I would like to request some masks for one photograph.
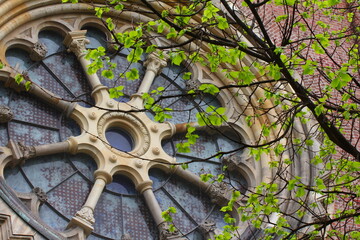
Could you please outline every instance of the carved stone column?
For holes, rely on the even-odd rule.
[[[184,240],[187,238],[182,237],[180,233],[177,230],[173,232],[170,232],[168,223],[166,223],[162,217],[162,211],[158,203],[152,190],[151,183],[150,181],[149,184],[144,185],[143,189],[138,189],[143,195],[145,199],[147,205],[152,215],[155,222],[158,227],[160,237],[158,238],[161,240]]]
[[[77,31],[69,32],[65,38],[64,41],[65,46],[68,47],[68,51],[72,52],[76,55],[82,66],[89,82],[93,90],[97,87],[102,85],[97,75],[95,74],[88,74],[87,72],[87,68],[91,63],[92,62],[86,59],[85,60],[86,50],[86,44],[90,43],[90,41],[86,38],[85,33],[86,35],[86,30],[80,30],[82,31]]]
[[[69,150],[69,144],[67,141],[63,142],[56,143],[36,146],[28,146],[21,142],[16,142],[12,140],[10,140],[7,145],[7,147],[11,150],[12,154],[12,161],[9,166],[15,166],[19,164],[21,164],[26,160],[30,158],[32,158],[36,156],[41,156],[59,153],[68,152]]]
[[[76,104],[75,102],[73,103],[68,101],[62,100],[62,98],[42,87],[39,87],[37,84],[33,83],[30,85],[30,89],[27,91],[25,87],[25,85],[26,81],[22,81],[20,84],[16,83],[15,78],[15,73],[11,73],[11,76],[4,82],[5,87],[11,88],[12,89],[18,92],[25,92],[25,91],[36,97],[49,104],[65,112],[67,116],[69,116],[73,110]]]
[[[95,222],[94,214],[94,210],[104,188],[107,183],[111,182],[111,176],[107,173],[103,171],[95,171],[95,182],[92,188],[84,205],[75,215],[71,220],[68,226],[68,228],[75,226],[81,227],[85,231],[85,235],[89,235],[93,230],[93,226]]]
[[[162,211],[158,203],[152,190],[152,188],[145,189],[142,193],[145,199],[147,205],[152,215],[155,222],[158,226],[164,222],[164,220],[161,215],[162,213]]]
[[[148,92],[156,75],[158,75],[167,64],[167,61],[170,57],[166,54],[164,52],[162,57],[157,53],[153,52],[148,55],[147,60],[143,63],[146,68],[146,72],[141,84],[138,90],[137,94],[141,95],[142,94]]]

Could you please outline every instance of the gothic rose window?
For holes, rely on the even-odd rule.
[[[196,113],[203,111],[209,106],[220,107],[228,104],[220,96],[204,95],[190,97],[185,94],[189,89],[188,82],[182,78],[182,74],[189,70],[185,67],[173,66],[155,54],[144,55],[142,61],[130,66],[139,70],[139,79],[132,81],[121,78],[111,80],[86,72],[89,61],[85,58],[86,48],[107,47],[107,35],[92,25],[79,26],[85,31],[57,31],[56,26],[39,28],[32,48],[20,41],[8,46],[6,56],[10,77],[0,82],[0,104],[4,110],[11,111],[12,118],[0,123],[0,146],[7,149],[2,160],[6,166],[2,171],[6,184],[3,188],[15,193],[32,213],[41,219],[39,224],[58,237],[71,235],[71,229],[78,229],[88,235],[87,239],[120,239],[126,235],[134,239],[156,239],[168,236],[182,236],[186,239],[207,239],[209,232],[221,230],[225,224],[220,207],[227,198],[227,190],[231,185],[244,193],[249,185],[249,177],[242,176],[242,170],[236,167],[224,170],[224,160],[228,163],[240,161],[239,154],[228,157],[209,157],[221,151],[225,152],[239,148],[240,133],[233,127],[199,127],[196,131],[199,137],[189,153],[177,152],[176,145],[185,141],[186,124],[196,122]],[[154,112],[144,109],[144,100],[140,94],[156,91],[160,86],[166,90],[160,99],[155,98],[161,106],[175,110],[168,113],[173,117],[163,122],[154,121]],[[108,55],[117,66],[114,70],[116,77],[130,67],[126,59],[128,51],[119,51]],[[173,206],[178,212],[172,215],[177,231],[170,233],[160,213]],[[204,182],[199,179],[202,174],[225,175],[223,183]],[[124,96],[113,99],[109,97],[108,88],[123,85]],[[19,86],[13,76],[21,72],[25,79]],[[31,81],[30,89],[25,90],[25,81]],[[179,163],[190,163],[185,171]]]

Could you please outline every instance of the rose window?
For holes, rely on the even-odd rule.
[[[204,111],[209,105],[216,107],[229,106],[229,102],[220,96],[200,95],[195,97],[186,95],[190,84],[182,78],[184,72],[196,70],[172,65],[156,54],[144,55],[142,61],[130,66],[139,70],[139,80],[129,81],[124,78],[111,80],[86,72],[90,62],[85,57],[87,48],[106,47],[107,35],[94,25],[83,25],[71,31],[43,25],[38,21],[32,40],[8,42],[6,54],[8,76],[0,79],[0,103],[3,115],[9,117],[0,124],[0,138],[2,170],[5,181],[1,189],[10,195],[9,203],[18,206],[14,211],[28,210],[29,215],[24,216],[45,239],[54,239],[84,234],[89,239],[118,239],[129,237],[136,239],[207,239],[222,229],[225,224],[220,207],[227,202],[230,185],[245,193],[251,179],[249,171],[241,169],[241,153],[218,158],[210,157],[219,152],[226,152],[240,148],[241,135],[236,126],[200,127],[196,125],[196,113]],[[142,94],[155,92],[160,86],[167,90],[163,94],[155,97],[161,107],[174,109],[168,112],[172,117],[159,122],[154,119],[154,112],[145,109]],[[185,141],[186,127],[189,122],[193,124],[199,137],[189,153],[178,152],[176,145]],[[110,52],[109,56],[117,65],[114,71],[117,77],[129,67],[126,57],[128,52]],[[177,212],[172,214],[176,231],[168,231],[169,224],[162,217],[162,212],[171,207],[175,208]],[[201,174],[225,175],[223,183],[200,181]],[[124,95],[114,99],[110,98],[108,88],[124,85]],[[25,80],[17,85],[15,76],[19,73],[23,74]],[[189,163],[186,171],[181,167],[181,163]],[[234,163],[232,168],[224,169],[224,160],[229,166]],[[30,86],[25,86],[27,81],[31,81]]]

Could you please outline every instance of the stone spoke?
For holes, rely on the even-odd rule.
[[[49,106],[54,107],[66,113],[66,116],[70,116],[70,115],[77,104],[77,103],[64,100],[60,97],[45,88],[42,87],[34,83],[31,83],[30,87],[27,91],[25,85],[26,81],[22,81],[20,84],[16,83],[15,78],[12,74],[8,74],[11,76],[9,76],[5,79],[6,78],[0,78],[0,80],[3,80],[4,82],[5,87],[8,87],[18,92],[26,92],[48,104]]]
[[[90,85],[92,90],[92,94],[98,107],[99,106],[106,102],[107,102],[109,106],[109,102],[114,102],[110,99],[109,94],[106,86],[102,85],[100,80],[97,74],[89,74],[87,70],[89,65],[91,64],[91,61],[85,58],[87,51],[86,46],[89,42],[85,35],[87,30],[82,30],[78,31],[69,32],[66,36],[64,42],[65,46],[68,47],[68,51],[74,53],[78,59],[81,65]]]
[[[40,156],[44,156],[53,154],[71,152],[73,148],[72,146],[74,143],[69,139],[67,141],[49,144],[34,146],[28,146],[20,142],[16,142],[12,140],[8,142],[7,146],[0,149],[0,164],[3,169],[6,165],[10,165],[12,167],[22,164],[28,159]]]
[[[180,166],[177,166],[174,171],[174,174],[178,176],[193,185],[199,187],[204,193],[208,195],[212,202],[220,206],[226,205],[229,201],[231,199],[231,195],[232,193],[231,188],[227,187],[227,184],[223,182],[219,183],[217,182],[212,184],[207,182],[202,181],[199,176],[196,175],[187,170],[183,170]]]
[[[154,194],[150,183],[140,191],[144,197],[144,198],[149,209],[158,228],[160,237],[158,238],[161,240],[183,240],[187,239],[180,234],[179,231],[175,230],[174,232],[170,232],[168,223],[163,220],[162,215],[162,211],[158,202]]]
[[[104,189],[106,184],[111,183],[112,179],[111,175],[104,171],[98,170],[95,173],[95,182],[91,190],[85,203],[79,211],[75,215],[71,220],[67,228],[78,227],[82,228],[87,236],[93,231],[93,226],[95,222],[94,214],[94,210],[102,193]]]
[[[146,71],[142,81],[136,94],[132,95],[135,102],[133,104],[138,107],[142,107],[142,97],[141,99],[142,94],[147,93],[148,93],[153,82],[156,76],[161,73],[162,69],[167,65],[167,61],[169,57],[166,53],[162,53],[162,56],[155,52],[149,54],[145,62],[144,63],[145,68],[146,66]]]

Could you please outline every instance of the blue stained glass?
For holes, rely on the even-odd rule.
[[[14,68],[19,67],[18,69],[21,73],[21,71],[26,71],[29,67],[33,65],[34,63],[29,57],[29,55],[25,50],[17,48],[14,48],[7,51],[6,52],[6,58],[9,64]]]
[[[21,174],[20,169],[19,167],[9,168],[11,167],[4,169],[4,178],[5,178],[8,185],[16,191],[20,192],[25,193],[31,192],[32,188],[25,179],[23,175]]]
[[[46,204],[42,204],[44,205],[40,206],[39,213],[39,215],[42,220],[43,221],[51,227],[57,230],[61,231],[65,230],[67,225],[68,225],[68,220],[63,218],[62,216],[57,213]]]
[[[47,53],[46,56],[48,56],[54,53],[55,53],[66,50],[66,49],[62,42],[63,42],[64,37],[60,34],[54,31],[45,30],[40,32],[38,38],[39,36],[39,42],[44,44],[45,45],[47,49]]]
[[[77,211],[81,208],[84,202],[85,202],[90,191],[90,184],[86,181],[79,175],[75,174],[69,178],[64,180],[54,187],[51,191],[47,193],[48,198],[47,202],[64,216],[69,219],[73,217]]]
[[[217,140],[221,151],[228,151],[236,149],[242,150],[240,148],[242,147],[241,142],[242,141],[240,135],[236,134],[235,135],[235,130],[228,130],[227,131],[223,131],[223,132],[218,134],[218,136]]]
[[[126,96],[130,96],[137,92],[138,89],[143,78],[145,71],[144,73],[144,68],[142,64],[140,63],[133,63],[129,65],[129,64],[126,58],[126,55],[121,54],[117,54],[119,55],[111,56],[111,61],[117,64],[117,67],[113,70],[115,78],[113,79],[108,79],[104,77],[100,76],[101,83],[110,88],[120,86],[124,86],[124,87],[123,91]],[[139,72],[139,79],[130,81],[119,77],[120,74],[125,74],[125,72],[132,68],[136,68]]]
[[[132,137],[126,132],[124,130],[117,128],[111,128],[107,130],[106,130],[105,134],[106,138],[112,147],[116,148],[118,150],[125,152],[129,152],[133,149],[133,145],[134,145]]]
[[[106,187],[107,190],[121,194],[132,195],[138,194],[137,193],[135,187],[135,186],[132,181],[128,178],[124,176],[120,175],[116,174],[118,175],[113,176],[113,180],[112,183],[108,184]]]
[[[28,123],[33,123],[45,127],[54,128],[58,128],[59,121],[60,117],[60,113],[55,109],[44,103],[37,101],[32,97],[28,95],[24,95],[14,94],[9,105],[12,110],[14,114],[14,119],[22,121]]]
[[[166,182],[169,178],[170,176],[159,169],[155,168],[151,168],[153,169],[150,169],[149,174],[150,179],[153,181],[153,191],[157,191],[160,187],[163,187]]]
[[[10,90],[6,88],[3,86],[3,82],[0,82],[0,105],[7,105],[9,102]]]
[[[170,180],[164,187],[165,190],[170,193],[173,198],[181,207],[186,212],[190,215],[192,219],[198,223],[201,223],[207,216],[210,212],[213,205],[207,195],[202,192],[199,188],[194,185],[190,183],[185,182],[184,180],[177,177],[173,176]]]
[[[76,136],[80,135],[81,131],[80,127],[77,124],[74,120],[70,119],[65,119],[63,118],[61,123],[60,132],[61,139],[59,140],[63,141],[67,139],[68,137],[72,136]]]
[[[97,48],[101,46],[106,48],[107,46],[107,44],[106,35],[101,31],[96,28],[92,27],[84,27],[83,30],[87,30],[86,37],[91,42],[85,47],[90,48]]]
[[[190,216],[177,205],[164,191],[157,191],[155,194],[156,198],[158,201],[162,209],[167,209],[170,207],[174,207],[177,209],[177,213],[173,215],[174,223],[177,228],[183,233],[187,233],[193,230],[197,227],[197,223],[192,221],[191,222]],[[170,190],[170,194],[174,196],[174,190]],[[195,209],[195,214],[200,211],[198,210],[200,209]],[[190,215],[193,215],[194,212],[191,212]],[[188,202],[184,203],[187,204]]]
[[[123,220],[123,232],[128,234],[134,239],[149,240],[158,239],[158,234],[156,226],[150,213],[142,198],[136,197],[138,198],[128,197],[123,196],[122,200]]]
[[[44,191],[48,191],[59,184],[72,174],[74,170],[65,160],[63,154],[56,154],[58,155],[53,155],[41,157],[38,157],[34,159],[27,160],[25,165],[22,167],[25,173],[28,177],[31,182],[33,186],[42,188]]]
[[[0,146],[5,146],[8,142],[8,138],[7,129],[5,124],[0,124]]]
[[[83,154],[78,154],[74,156],[73,155],[69,156],[68,157],[69,161],[75,166],[76,170],[80,172],[86,179],[88,181],[94,182],[94,177],[93,173],[97,170],[97,166],[95,161],[94,160],[94,159],[87,155]]]
[[[95,219],[94,232],[96,233],[112,239],[120,239],[122,232],[123,219],[122,210],[123,212],[122,205],[122,201],[120,197],[111,193],[103,192],[95,209],[94,215]]]
[[[59,142],[59,135],[58,131],[50,130],[45,128],[39,127],[35,127],[31,125],[28,125],[24,123],[11,122],[7,125],[9,125],[9,136],[11,140],[22,142],[27,145],[39,145]]]

